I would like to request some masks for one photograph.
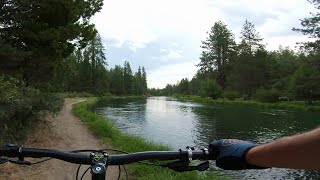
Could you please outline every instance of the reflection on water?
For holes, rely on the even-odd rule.
[[[115,122],[118,127],[125,132],[140,135],[147,139],[167,145],[175,149],[179,149],[188,146],[203,147],[207,147],[208,143],[214,139],[229,138],[235,138],[253,141],[256,143],[264,143],[272,141],[281,137],[294,134],[312,129],[320,125],[320,112],[289,111],[285,110],[266,109],[236,105],[212,105],[177,101],[176,99],[167,97],[151,97],[146,100],[141,100],[130,102],[122,99],[112,101],[105,107],[96,110],[97,112],[104,115]],[[320,173],[315,171],[293,170],[275,168],[262,170],[228,171],[222,171],[212,166],[212,171],[216,171],[222,175],[226,174],[234,178],[249,179],[320,179]]]

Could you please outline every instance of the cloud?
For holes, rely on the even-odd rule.
[[[150,87],[162,87],[167,83],[174,83],[184,77],[192,77],[198,68],[193,65],[198,64],[201,51],[201,41],[207,37],[207,33],[216,21],[221,20],[225,22],[235,35],[237,41],[239,41],[240,33],[243,24],[246,19],[254,23],[257,30],[264,39],[263,43],[267,44],[267,49],[272,50],[278,49],[279,45],[295,48],[296,42],[306,41],[308,38],[298,33],[291,31],[292,27],[299,27],[300,22],[299,19],[309,16],[309,11],[314,11],[314,7],[305,0],[211,0],[137,0],[133,1],[129,0],[105,0],[103,10],[93,17],[92,21],[96,26],[107,48],[106,54],[108,62],[111,67],[117,64],[122,64],[124,59],[129,61],[134,71],[140,66],[144,66],[150,74],[149,83]]]
[[[129,44],[132,50],[134,51],[138,48],[143,48],[149,43],[156,40],[157,36],[149,27],[144,21],[144,15],[139,10],[135,8],[138,4],[134,1],[116,0],[105,0],[104,3],[105,4],[101,12],[92,18],[92,22],[94,22],[102,37],[113,41],[116,47],[120,47],[125,43]]]
[[[177,83],[177,81],[182,79],[183,78],[187,78],[191,79],[193,76],[197,71],[197,66],[196,68],[197,61],[190,61],[188,62],[184,62],[176,64],[173,64],[154,69],[148,70],[147,69],[148,81],[148,86],[150,87],[159,88],[163,88],[168,84],[173,84]]]
[[[167,62],[171,60],[176,60],[180,59],[184,57],[183,54],[183,48],[167,49],[162,49],[164,48],[160,49],[161,57],[158,58],[163,62]]]

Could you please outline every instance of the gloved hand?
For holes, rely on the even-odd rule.
[[[246,141],[234,139],[221,139],[223,140],[213,141],[213,142],[209,144],[209,148],[213,151],[217,152],[218,154],[216,161],[216,165],[220,168],[227,170],[233,170],[252,169],[262,169],[262,167],[260,167],[248,164],[246,160],[246,153],[252,148],[256,146],[256,145],[249,141]]]

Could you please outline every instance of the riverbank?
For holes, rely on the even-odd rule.
[[[73,106],[73,110],[74,114],[78,116],[84,123],[98,138],[102,139],[104,143],[110,143],[113,147],[121,150],[130,152],[149,151],[156,151],[169,150],[169,147],[164,146],[144,139],[140,137],[127,134],[120,132],[110,120],[108,120],[92,111],[93,107],[95,107],[98,99],[89,99],[88,101],[77,104]],[[142,164],[134,164],[127,166],[129,167],[130,177],[133,177],[137,179],[160,179],[158,180],[168,179],[227,179],[224,177],[218,176],[212,173],[213,172],[203,173],[193,172],[177,173],[171,170],[164,168],[144,165]]]
[[[300,101],[286,101],[274,103],[265,103],[252,100],[242,100],[238,99],[234,100],[220,99],[216,99],[204,98],[197,96],[188,96],[176,95],[172,97],[174,97],[182,101],[190,101],[202,103],[223,104],[237,105],[241,105],[256,106],[265,108],[286,109],[298,110],[309,111],[320,111],[320,105],[306,105],[304,102]]]

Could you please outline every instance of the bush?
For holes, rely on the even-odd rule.
[[[222,89],[221,88],[216,82],[217,81],[211,80],[206,80],[202,82],[200,91],[200,95],[203,97],[210,97],[214,99],[216,99],[220,97],[221,97],[222,93]]]
[[[254,95],[253,94],[253,99],[254,99],[261,102],[271,102],[271,103],[275,102],[279,102],[279,97],[281,96],[279,91],[276,89],[258,89]]]
[[[238,94],[236,92],[232,91],[225,91],[223,95],[223,97],[229,100],[235,100],[238,96]]]
[[[33,125],[37,122],[43,120],[46,116],[50,115],[52,116],[57,114],[60,110],[63,104],[63,99],[62,99],[55,95],[46,93],[42,93],[35,89],[30,87],[24,87],[22,82],[17,79],[13,78],[7,78],[0,76],[0,98],[1,96],[0,103],[0,143],[7,142],[17,143],[23,140],[26,134]]]
[[[63,99],[65,98],[69,98],[84,97],[94,97],[94,95],[90,93],[86,92],[65,92],[63,93],[56,93],[57,95]]]

